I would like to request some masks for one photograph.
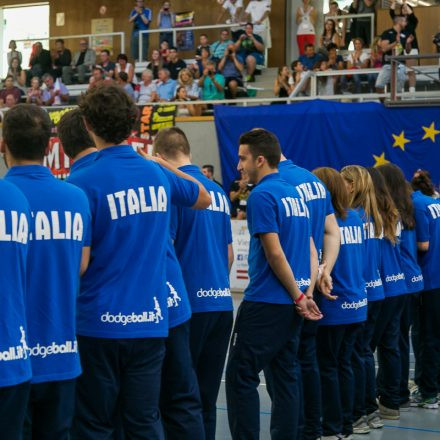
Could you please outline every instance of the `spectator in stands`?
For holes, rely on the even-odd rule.
[[[42,76],[42,80],[46,86],[46,88],[43,92],[42,96],[43,104],[46,106],[56,106],[64,104],[68,102],[69,98],[69,93],[67,88],[62,82],[60,78],[57,78],[55,81],[52,75],[48,73]]]
[[[29,63],[30,69],[27,74],[29,79],[33,76],[38,76],[40,77],[46,73],[50,73],[52,66],[52,62],[50,53],[48,50],[44,49],[41,42],[34,43]]]
[[[65,48],[63,39],[57,39],[55,42],[55,51],[52,57],[53,65],[53,69],[52,71],[55,78],[62,77],[63,69],[65,67],[70,67],[72,59],[71,52],[69,49]]]
[[[383,53],[381,48],[379,44],[380,37],[375,37],[371,46],[370,51],[370,57],[369,66],[372,68],[381,68],[382,66]],[[369,73],[368,76],[369,89],[370,93],[375,92],[375,84],[377,79],[378,73]]]
[[[159,82],[157,86],[157,91],[158,97],[160,101],[170,101],[174,98],[175,94],[176,86],[176,81],[170,78],[170,71],[165,67],[159,70]]]
[[[222,184],[215,179],[214,176],[214,166],[210,164],[207,164],[202,166],[202,172],[205,177],[214,182],[221,187],[222,187]]]
[[[184,67],[179,73],[178,77],[177,88],[184,87],[186,91],[187,98],[191,100],[196,100],[200,99],[200,90],[197,81],[195,81],[193,76],[190,70]],[[177,96],[177,89],[176,94]]]
[[[5,99],[4,106],[6,108],[11,108],[17,104],[19,103],[16,99],[14,95],[12,94],[8,94]]]
[[[335,44],[332,43],[331,42],[327,48],[328,57],[327,64],[329,69],[336,70],[342,70],[344,67],[344,60],[342,56],[338,54],[337,47]]]
[[[413,36],[408,36],[402,32],[404,29],[406,23],[406,19],[400,16],[396,16],[393,21],[393,27],[383,32],[380,38],[380,46],[383,52],[383,57],[382,62],[383,66],[377,78],[375,85],[378,93],[382,93],[384,88],[391,80],[391,70],[390,61],[386,59],[386,56],[396,54],[401,55],[407,45],[408,40],[412,40]],[[405,66],[399,63],[397,67],[397,91],[402,91],[406,77],[406,71]]]
[[[167,40],[163,40],[160,44],[160,55],[162,60],[165,64],[169,62],[170,45],[169,44]]]
[[[216,41],[210,46],[211,54],[211,59],[214,61],[218,61],[223,58],[226,48],[231,44],[233,44],[233,42],[230,38],[230,33],[228,29],[223,29],[220,34],[220,39]]]
[[[332,43],[339,47],[340,47],[340,38],[336,28],[336,22],[332,19],[327,19],[324,25],[324,29],[320,39],[320,47],[324,49],[326,53],[328,50],[328,46]]]
[[[291,67],[293,73],[292,78],[293,76],[293,90],[295,90],[299,85],[303,78],[305,77],[306,73],[304,66],[299,60],[296,60],[292,62]],[[306,81],[299,91],[298,89],[297,95],[299,95],[303,96],[307,95],[307,91],[309,83],[309,81]]]
[[[231,203],[231,217],[240,220],[246,219],[247,200],[254,185],[249,184],[247,180],[242,177],[239,179],[234,181],[231,185],[229,195]]]
[[[195,59],[198,60],[201,58],[201,51],[203,48],[208,50],[209,54],[211,51],[208,36],[205,34],[201,34],[199,40],[200,44],[197,46],[195,54]]]
[[[8,75],[5,79],[4,82],[4,86],[2,90],[0,92],[0,107],[4,107],[5,105],[6,97],[9,95],[13,95],[15,99],[16,102],[19,102],[20,98],[21,98],[22,92],[18,87],[14,86],[14,81],[12,76]]]
[[[207,63],[211,58],[211,54],[209,50],[209,48],[203,47],[200,52],[200,58],[196,60],[196,63],[192,64],[190,67],[191,71],[192,71],[195,78],[200,78]]]
[[[438,32],[438,33],[433,36],[433,40],[434,50],[435,52],[440,54],[440,32]],[[440,79],[440,58],[439,60],[439,69],[438,74]],[[439,31],[440,31],[440,25],[439,27]]]
[[[306,70],[313,70],[313,68],[317,61],[319,61],[322,59],[322,55],[318,53],[315,52],[315,48],[313,44],[306,44],[305,49],[305,53],[299,57],[299,62],[300,60]]]
[[[435,198],[435,199],[439,198],[439,194],[436,190],[429,172],[430,171],[418,169],[414,174],[411,181],[411,185],[414,191],[421,191],[424,195]]]
[[[359,38],[355,38],[353,41],[354,46],[354,50],[349,53],[347,57],[347,69],[364,69],[369,67],[370,57],[368,53],[363,49],[363,41]],[[361,93],[361,85],[362,75],[352,75],[351,78],[354,84],[355,93]],[[346,80],[344,80],[342,88],[346,91]]]
[[[151,61],[146,65],[147,69],[151,70],[153,75],[153,77],[156,81],[158,79],[158,75],[159,71],[163,66],[163,62],[161,57],[160,52],[157,48],[152,51],[151,57]]]
[[[131,63],[128,62],[128,58],[127,55],[123,54],[119,54],[116,61],[115,72],[116,77],[118,77],[119,73],[124,72],[127,74],[128,80],[129,83],[133,83],[135,82],[134,67]]]
[[[62,76],[64,84],[68,85],[72,84],[73,75],[77,73],[78,79],[78,83],[83,84],[86,82],[86,78],[91,74],[93,68],[96,63],[96,54],[94,50],[88,47],[88,40],[82,38],[79,43],[80,47],[79,51],[75,53],[70,66],[63,67],[63,72]]]
[[[138,89],[135,93],[135,99],[138,104],[144,105],[150,102],[158,101],[157,88],[156,84],[153,80],[153,72],[149,69],[142,71],[141,81],[140,86],[139,84]]]
[[[244,67],[241,61],[237,57],[234,44],[231,43],[226,49],[222,58],[218,64],[218,71],[224,76],[225,80],[225,86],[227,89],[227,97],[234,100],[237,96],[238,90],[239,87],[243,87],[243,79],[242,74]]]
[[[40,78],[35,76],[31,80],[31,86],[28,90],[26,96],[26,103],[29,104],[43,105],[42,94],[40,79]]]
[[[246,66],[247,71],[246,82],[255,82],[254,74],[257,66],[264,64],[264,44],[262,38],[258,35],[254,34],[253,29],[254,27],[252,23],[247,23],[245,27],[245,31],[239,38],[235,44],[235,50],[237,51],[240,62]]]
[[[134,100],[135,100],[135,93],[132,85],[128,80],[128,75],[126,72],[122,71],[117,74],[117,78],[116,81],[119,86],[124,89],[129,96]]]
[[[115,63],[110,60],[110,53],[107,49],[103,49],[100,54],[100,59],[101,61],[99,65],[102,69],[104,71],[105,79],[114,79],[114,75],[116,66]]]
[[[330,19],[328,18],[335,20],[334,17],[341,16],[344,14],[344,11],[339,8],[337,1],[331,1],[329,5],[329,12],[323,16],[325,20]],[[346,24],[346,20],[336,20],[336,30],[340,38],[340,45],[337,46],[342,48],[345,44]]]
[[[241,23],[243,20],[243,0],[225,0],[222,4],[222,9],[217,19],[217,23]],[[232,28],[233,33],[238,29]],[[229,17],[225,20],[226,16]]]
[[[7,54],[7,59],[8,67],[11,67],[13,58],[18,58],[20,67],[22,63],[22,53],[19,51],[17,51],[17,47],[16,42],[15,40],[10,40],[9,44],[9,48],[10,50]]]
[[[262,38],[264,45],[267,49],[271,48],[271,41],[270,22],[269,17],[271,10],[271,0],[251,0],[248,4],[245,11],[247,21],[253,23],[254,27],[254,33]]]
[[[280,98],[285,97],[289,97],[294,88],[294,81],[287,65],[282,67],[278,68],[278,74],[274,84],[274,95]]]
[[[369,17],[363,17],[359,18],[356,18],[356,21],[354,25],[354,29],[351,30],[351,34],[352,38],[361,38],[365,43],[368,47],[371,43],[371,21]],[[371,13],[375,15],[376,11],[376,7],[378,3],[377,0],[355,0],[354,2],[355,14],[364,14]],[[375,22],[375,17],[373,17],[373,21]]]
[[[196,105],[191,103],[191,99],[187,96],[187,92],[185,86],[177,86],[175,101],[182,102],[187,102],[187,105],[180,105],[176,108],[178,108],[178,116],[200,116],[202,111],[202,107],[200,105]]]
[[[318,95],[325,96],[330,96],[334,94],[335,77],[329,76],[325,76],[321,77],[318,77],[317,83],[318,85]],[[320,59],[314,64],[313,70],[317,72],[321,71],[321,72],[329,70],[326,60]]]
[[[412,7],[404,0],[400,12],[406,19],[405,34],[408,36],[412,36],[412,40],[408,44],[409,55],[416,55],[419,53],[419,49],[418,42],[416,34],[416,28],[418,24],[418,20],[414,13]],[[409,89],[410,93],[414,93],[416,84],[416,75],[414,71],[408,68],[408,75]],[[393,20],[396,15],[395,10],[396,4],[395,0],[392,0],[390,8],[390,15]],[[407,60],[406,63],[407,66],[415,66],[418,64],[418,60]]]
[[[88,88],[89,90],[102,84],[104,84],[105,78],[104,72],[100,66],[95,66],[92,71],[92,74],[89,80],[89,86]]]
[[[180,70],[187,67],[185,62],[181,59],[179,58],[177,49],[175,47],[171,47],[169,53],[169,59],[168,63],[164,64],[164,68],[168,69],[170,73],[170,76],[172,80],[177,80],[178,76]]]
[[[157,20],[157,27],[160,29],[166,29],[173,28],[175,24],[175,15],[172,11],[170,2],[167,1],[163,3],[162,7],[159,12]],[[174,45],[173,40],[173,32],[160,32],[159,36],[160,42],[167,41],[170,47]]]
[[[212,61],[208,61],[206,68],[204,69],[202,77],[199,80],[198,84],[202,91],[202,100],[219,100],[225,98],[224,91],[225,84],[225,80],[224,76],[216,71],[215,63]]]
[[[136,60],[142,61],[142,60],[146,60],[148,52],[149,41],[149,37],[147,33],[142,34],[142,50],[141,59],[139,60],[139,34],[141,31],[148,30],[152,17],[152,11],[144,6],[144,0],[135,0],[135,6],[131,12],[129,18],[129,22],[133,24],[133,28],[131,36],[131,47],[132,57]]]
[[[16,57],[11,60],[11,62],[10,67],[9,67],[7,75],[13,77],[14,86],[15,86],[22,89],[25,87],[26,83],[26,76],[25,72],[21,67],[19,60],[20,59]]]
[[[306,45],[312,44],[310,45],[315,46],[315,28],[317,20],[317,15],[316,11],[312,5],[311,7],[311,0],[303,0],[303,6],[299,6],[296,11],[297,35],[297,42],[298,50],[300,55],[304,55],[306,49]]]

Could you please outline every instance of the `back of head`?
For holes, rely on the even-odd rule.
[[[372,179],[375,190],[377,205],[383,221],[383,229],[384,237],[393,243],[396,243],[396,229],[399,218],[399,214],[392,198],[389,192],[382,174],[374,167],[368,167],[368,171]]]
[[[405,178],[403,173],[399,167],[391,163],[389,164],[382,165],[377,168],[384,178],[390,194],[399,213],[400,217],[405,229],[414,229],[415,223],[413,205],[410,192]]]
[[[81,112],[85,119],[89,129],[98,137],[107,143],[115,145],[121,144],[124,140],[128,138],[136,121],[138,115],[138,111],[133,101],[127,93],[120,87],[112,84],[108,85],[104,84],[91,89],[80,98],[79,107]]]
[[[364,167],[356,165],[345,166],[341,171],[341,175],[352,187],[353,191],[349,195],[349,204],[351,208],[357,208],[361,207],[365,212],[368,221],[372,217],[373,219],[376,237],[380,237],[383,228],[382,219],[378,209],[373,182],[369,173]]]
[[[57,127],[58,134],[65,152],[71,159],[75,158],[81,152],[89,148],[94,147],[94,143],[87,132],[80,109],[75,109],[64,114],[60,120]]]
[[[420,191],[424,194],[432,197],[435,193],[435,188],[430,176],[429,172],[425,170],[418,170],[414,175],[411,184],[415,191]]]
[[[159,154],[166,159],[170,159],[171,160],[176,159],[180,156],[190,157],[190,146],[187,138],[184,132],[179,127],[170,127],[160,130],[155,138],[153,148],[155,154]]]
[[[44,157],[49,141],[51,133],[51,122],[47,112],[37,106],[29,104],[18,104],[9,110],[4,117],[3,124],[3,138],[12,157],[19,160],[42,161]]]
[[[278,139],[275,134],[267,130],[260,128],[256,128],[241,135],[239,142],[240,145],[247,145],[254,160],[259,156],[263,156],[266,160],[270,168],[275,169],[277,168],[281,158],[281,148]]]
[[[321,167],[313,170],[313,174],[317,176],[324,184],[327,188],[332,198],[332,203],[335,213],[338,218],[345,219],[347,214],[347,210],[349,206],[349,196],[342,177],[336,169],[328,167]]]

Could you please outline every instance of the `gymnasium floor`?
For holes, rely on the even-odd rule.
[[[378,430],[374,430],[368,435],[361,435],[353,436],[354,440],[431,440],[440,439],[440,410],[429,410],[413,408],[410,411],[401,413],[401,419],[398,421],[386,421],[384,429]],[[261,429],[260,440],[270,440],[269,430],[270,418],[270,400],[265,388],[264,381],[264,376],[261,376],[261,383],[259,388],[260,396],[260,419]],[[228,427],[224,381],[221,386],[220,393],[217,405],[217,440],[230,440],[231,438]],[[241,300],[242,295],[234,294],[234,306],[236,311]],[[412,355],[410,369],[414,368]]]

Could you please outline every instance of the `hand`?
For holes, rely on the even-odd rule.
[[[242,34],[239,39],[242,41],[247,38],[247,34]]]
[[[334,301],[339,297],[331,295],[333,288],[332,278],[327,270],[323,270],[319,280],[318,283],[318,289],[323,295],[326,299]]]
[[[414,35],[411,34],[407,39],[406,42],[408,43],[412,43],[414,40]]]
[[[314,321],[319,320],[323,317],[319,309],[313,299],[305,296],[296,306],[296,312],[305,319]]]
[[[161,164],[164,160],[159,156],[155,156],[147,154],[143,149],[138,149],[137,151],[144,159],[155,162]]]
[[[203,76],[209,76],[209,69],[205,68],[203,70]]]

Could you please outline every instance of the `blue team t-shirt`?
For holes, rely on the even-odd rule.
[[[0,387],[6,387],[16,385],[30,380],[32,374],[27,339],[27,329],[25,309],[26,269],[29,242],[30,210],[27,200],[18,188],[4,180],[0,180],[0,308]]]
[[[249,231],[251,237],[248,261],[250,282],[245,291],[244,299],[248,301],[278,304],[293,304],[292,298],[271,269],[267,261],[259,235],[267,233],[277,233],[286,258],[292,270],[299,289],[304,292],[310,285],[310,242],[311,232],[308,207],[305,202],[299,195],[296,189],[282,178],[278,172],[266,176],[256,185],[249,197],[247,207],[247,219]]]
[[[92,228],[91,261],[88,269],[82,278],[78,304],[78,335],[105,338],[130,338],[165,337],[168,333],[168,321],[167,300],[169,289],[166,283],[166,253],[169,236],[171,203],[188,207],[194,205],[198,197],[198,185],[175,175],[154,162],[145,160],[128,145],[107,147],[101,150],[93,163],[69,178],[70,182],[82,188],[88,197],[93,219]]]
[[[396,234],[397,242],[394,244],[384,237],[381,241],[381,275],[385,293],[385,297],[399,296],[408,293],[405,275],[402,269],[402,260],[400,248],[401,234],[402,227],[399,220],[396,230]]]
[[[228,198],[220,186],[203,175],[198,167],[194,165],[186,165],[178,169],[194,177],[202,183],[211,196],[212,203],[207,209],[196,211],[183,208],[174,208],[171,223],[171,238],[173,239],[177,257],[180,263],[191,306],[193,313],[221,311],[233,311],[233,305],[230,289],[228,259],[228,245],[232,243],[232,234],[230,218],[230,206]]]
[[[332,272],[333,284],[333,288],[332,295],[339,297],[335,300],[329,300],[323,297],[321,298],[320,306],[323,317],[319,322],[320,325],[329,325],[348,324],[362,322],[367,319],[367,306],[368,302],[364,276],[365,272],[364,268],[366,263],[365,258],[365,246],[363,236],[363,222],[356,211],[351,209],[347,211],[347,216],[344,220],[337,218],[340,231],[341,243],[339,254]]]
[[[70,174],[75,173],[84,168],[89,166],[97,158],[98,152],[93,152],[84,156],[72,163],[70,170]]]
[[[404,273],[407,286],[407,293],[413,293],[422,291],[424,287],[423,275],[420,267],[417,261],[417,249],[416,230],[414,229],[410,230],[403,227],[402,229],[400,245],[401,261],[401,265]]]
[[[426,252],[419,252],[418,259],[424,278],[424,290],[432,290],[440,287],[440,272],[439,268],[440,254],[440,201],[432,198],[423,194],[419,191],[412,194],[416,224],[416,232],[417,242],[425,242],[429,241],[429,250]]]
[[[48,168],[37,165],[11,167],[5,178],[20,188],[29,202],[32,218],[29,239],[26,304],[29,352],[31,357],[33,377],[32,382],[37,383],[72,379],[78,376],[81,372],[76,336],[76,302],[79,286],[81,260],[83,247],[90,245],[91,219],[88,201],[83,191],[53,177]]]
[[[290,160],[285,160],[279,163],[279,172],[281,177],[296,188],[299,194],[305,201],[309,210],[312,236],[319,256],[319,261],[321,261],[322,253],[325,220],[326,216],[334,213],[330,196],[326,187],[315,175],[307,170],[296,165]]]
[[[375,225],[372,217],[368,219],[363,208],[358,208],[357,211],[363,223],[363,235],[365,250],[364,278],[366,285],[367,295],[368,301],[376,301],[384,299],[385,295],[380,272],[381,256],[381,241],[383,237],[383,233],[378,237],[375,236]]]
[[[138,15],[137,16],[134,21],[134,27],[132,31],[137,32],[141,30],[148,30],[152,17],[152,13],[151,9],[147,8],[143,8],[143,15],[149,20],[149,24],[145,24],[142,19],[138,14],[135,9],[132,10],[130,14],[130,18],[136,15]]]

